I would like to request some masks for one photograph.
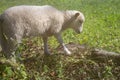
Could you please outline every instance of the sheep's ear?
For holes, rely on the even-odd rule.
[[[81,13],[75,13],[75,18],[77,18],[80,14]]]

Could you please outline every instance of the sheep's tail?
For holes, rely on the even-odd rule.
[[[4,36],[3,35],[3,31],[2,33],[3,29],[2,31],[3,24],[2,26],[3,22],[2,15],[0,15],[0,52],[1,52],[4,45],[3,44]]]

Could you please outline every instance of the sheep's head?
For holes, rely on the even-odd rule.
[[[76,31],[74,32],[81,33],[83,30],[83,24],[85,20],[84,15],[80,12],[76,12],[73,17],[74,17],[74,20],[72,24],[72,28]]]

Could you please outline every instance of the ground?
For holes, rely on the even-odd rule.
[[[0,67],[6,66],[10,67],[8,69],[9,71],[7,72],[5,71],[6,69],[1,73],[0,74],[2,74],[1,78],[4,77],[5,77],[8,79],[14,80],[15,79],[20,80],[18,79],[25,80],[91,80],[89,79],[96,80],[119,80],[120,78],[120,72],[119,74],[120,69],[120,65],[118,61],[120,59],[116,59],[112,58],[115,56],[110,57],[105,55],[102,55],[102,56],[94,54],[95,50],[94,48],[90,48],[84,45],[77,44],[73,43],[66,44],[70,51],[72,51],[72,55],[66,55],[60,45],[57,48],[53,49],[49,48],[52,53],[51,55],[47,55],[43,54],[43,48],[40,46],[36,46],[36,44],[31,41],[27,41],[26,44],[27,45],[22,44],[22,48],[24,45],[24,49],[22,49],[22,53],[21,58],[18,64],[20,66],[15,67],[7,64],[7,66],[5,63],[2,65]],[[105,52],[104,50],[103,54]],[[96,51],[99,52],[101,51]],[[10,75],[5,75],[8,74]]]

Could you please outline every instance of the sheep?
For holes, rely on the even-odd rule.
[[[66,54],[70,55],[71,53],[65,45],[63,41],[61,36],[61,32],[67,29],[67,28],[71,28],[77,32],[77,33],[81,33],[83,30],[83,23],[85,20],[83,13],[79,11],[73,10],[71,10],[61,11],[49,5],[40,6],[26,5],[19,5],[21,6],[16,6],[9,8],[8,9],[4,11],[4,13],[0,15],[0,44],[2,48],[2,52],[4,53],[5,57],[9,58],[13,55],[14,55],[16,49],[19,45],[19,44],[23,38],[28,38],[40,36],[43,40],[44,44],[44,53],[46,54],[50,54],[50,52],[48,50],[48,42],[47,44],[48,37],[53,36],[55,37],[63,48]]]

